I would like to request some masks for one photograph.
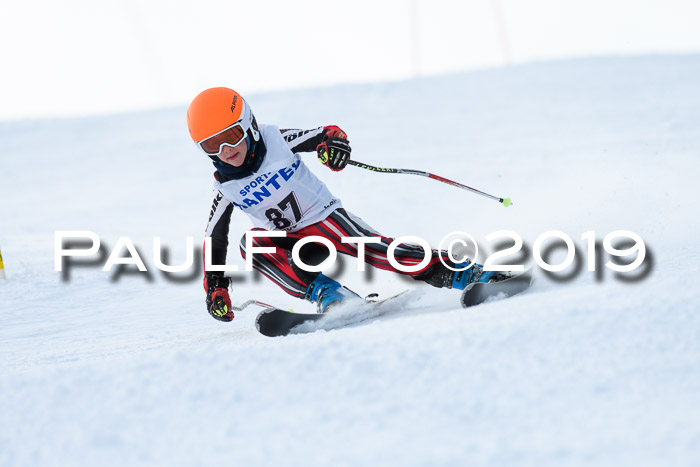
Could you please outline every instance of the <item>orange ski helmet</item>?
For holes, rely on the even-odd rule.
[[[191,138],[207,153],[211,156],[210,152],[203,148],[201,143],[205,140],[224,131],[233,126],[240,126],[243,131],[245,137],[250,137],[256,143],[261,137],[253,114],[248,104],[242,96],[234,90],[223,87],[218,87],[205,90],[196,96],[191,103],[187,111],[187,122]]]

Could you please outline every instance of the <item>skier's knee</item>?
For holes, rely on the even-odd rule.
[[[239,245],[241,255],[245,260],[246,256],[246,251],[247,231],[241,238]],[[250,245],[254,247],[267,246],[261,242],[267,239],[264,237],[253,237],[253,243],[254,244]],[[256,227],[249,230],[251,231],[265,231],[265,229]]]

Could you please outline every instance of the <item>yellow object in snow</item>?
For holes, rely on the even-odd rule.
[[[6,278],[3,261],[2,260],[2,254],[0,250],[0,280],[6,279]]]

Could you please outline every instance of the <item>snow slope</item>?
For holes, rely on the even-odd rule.
[[[192,280],[170,281],[153,267],[153,236],[161,236],[175,263],[184,261],[187,235],[199,245],[208,214],[212,169],[188,139],[183,108],[97,118],[0,123],[0,244],[9,280],[0,283],[0,465],[484,465],[698,465],[700,459],[700,292],[692,281],[699,263],[696,187],[700,169],[700,55],[562,61],[387,84],[372,84],[248,96],[259,121],[286,127],[308,128],[327,123],[339,123],[350,135],[354,158],[371,164],[429,170],[515,201],[513,208],[426,179],[405,175],[373,174],[352,167],[335,175],[307,156],[307,161],[352,212],[388,235],[418,235],[435,244],[448,232],[466,230],[487,247],[484,236],[500,228],[518,231],[530,247],[539,234],[554,229],[566,232],[578,245],[583,267],[567,281],[551,279],[538,270],[536,286],[523,296],[462,311],[456,304],[459,293],[425,287],[384,272],[356,273],[352,260],[332,272],[360,293],[392,294],[410,286],[414,300],[401,313],[346,329],[270,339],[254,332],[255,310],[248,308],[226,325],[207,316],[198,272]],[[151,273],[114,275],[100,270],[102,263],[72,269],[66,282],[53,270],[55,230],[92,230],[110,250],[121,236],[132,237]],[[605,268],[599,278],[585,270],[584,232],[594,230],[598,239],[617,228],[638,232],[649,247],[644,278],[627,283]],[[312,305],[294,301],[263,278],[242,272],[235,277],[233,300],[256,298],[305,312]],[[238,212],[230,236],[233,245],[251,224]],[[234,247],[228,261],[243,265]]]

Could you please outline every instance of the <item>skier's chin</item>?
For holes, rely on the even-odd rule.
[[[228,158],[227,158],[225,162],[235,167],[242,165],[243,159],[242,161],[242,156],[241,154],[237,154]]]

